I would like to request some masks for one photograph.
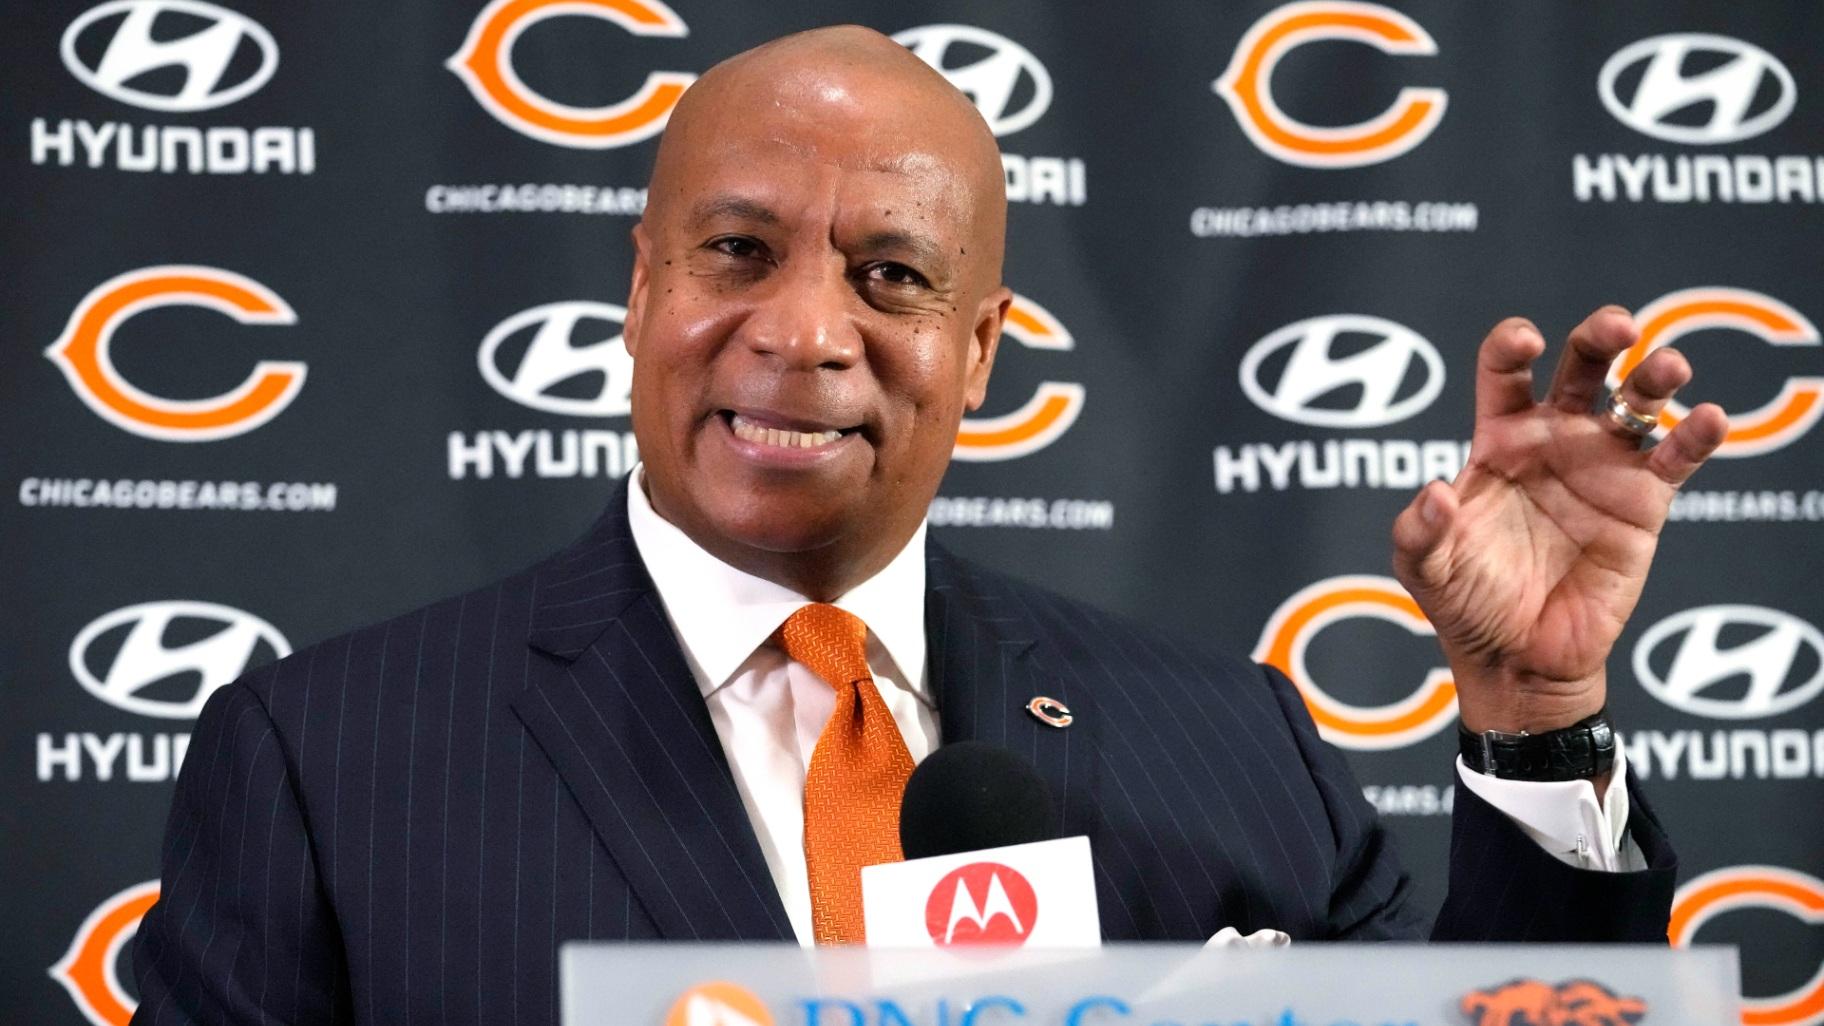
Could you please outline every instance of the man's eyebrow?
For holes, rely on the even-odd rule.
[[[779,223],[780,219],[778,215],[762,203],[741,196],[714,196],[696,204],[692,209],[690,220],[693,225],[698,225],[714,220],[735,220],[772,226]]]
[[[942,247],[925,237],[901,231],[885,230],[870,233],[861,240],[861,248],[868,252],[895,251],[909,251],[918,261],[928,264],[942,264],[944,253]]]

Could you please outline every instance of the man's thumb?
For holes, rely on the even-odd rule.
[[[1425,589],[1440,583],[1444,570],[1445,541],[1449,537],[1459,509],[1457,495],[1449,484],[1441,480],[1431,482],[1422,489],[1394,521],[1393,530],[1394,552],[1393,561],[1396,574],[1409,590]]]

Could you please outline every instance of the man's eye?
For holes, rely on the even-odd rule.
[[[758,241],[748,237],[738,236],[725,236],[710,240],[709,248],[733,257],[744,258],[756,257],[762,255],[762,247]]]
[[[867,266],[864,270],[865,275],[870,278],[890,284],[919,287],[926,287],[928,283],[925,277],[908,266],[893,262],[880,262]]]

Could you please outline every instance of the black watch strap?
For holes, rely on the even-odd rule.
[[[1492,732],[1472,733],[1459,725],[1459,752],[1469,769],[1497,778],[1545,782],[1595,778],[1609,771],[1613,765],[1616,741],[1605,707],[1595,714],[1571,726],[1539,734]]]

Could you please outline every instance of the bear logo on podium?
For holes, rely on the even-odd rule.
[[[1595,981],[1577,979],[1553,985],[1535,979],[1515,979],[1488,989],[1472,991],[1461,998],[1460,1009],[1474,1026],[1631,1026],[1646,1016],[1647,1004],[1639,998],[1620,996]]]

